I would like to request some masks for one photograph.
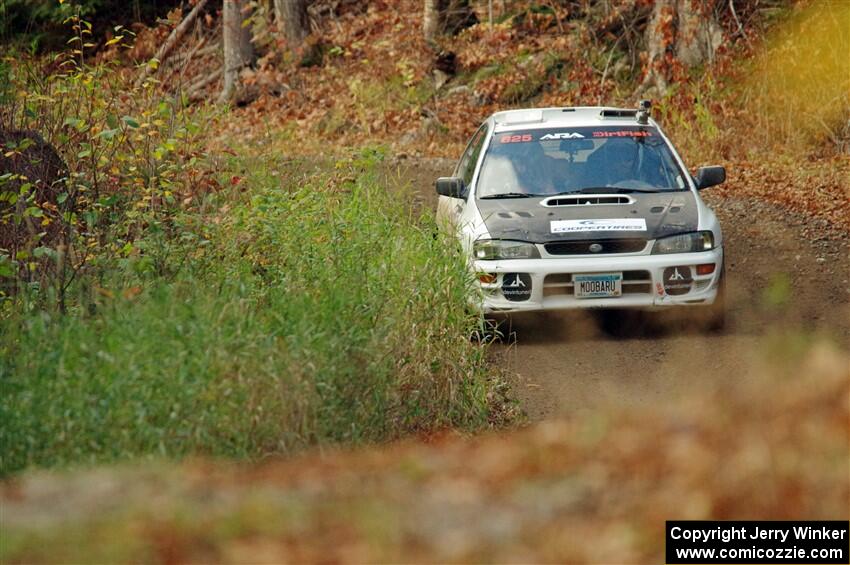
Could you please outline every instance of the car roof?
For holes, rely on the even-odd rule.
[[[573,127],[606,125],[619,126],[630,126],[639,125],[636,116],[637,110],[611,107],[593,106],[595,107],[532,108],[503,111],[495,113],[491,116],[495,126],[494,131],[499,132],[569,126]],[[648,125],[657,127],[656,123],[650,119]]]

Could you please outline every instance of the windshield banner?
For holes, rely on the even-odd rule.
[[[657,136],[653,129],[643,126],[630,127],[626,126],[600,126],[598,127],[582,127],[551,129],[506,133],[502,135],[497,135],[495,139],[501,144],[554,141],[559,140],[615,138],[644,138]]]

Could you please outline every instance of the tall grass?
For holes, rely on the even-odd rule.
[[[747,159],[757,163],[786,161],[799,167],[801,156],[838,156],[850,152],[850,56],[850,2],[819,1],[806,3],[781,11],[782,18],[750,58],[737,63],[725,57],[715,66],[671,87],[656,105],[656,116],[691,163]]]
[[[850,3],[845,2],[818,1],[792,12],[792,16],[770,38],[765,49],[755,60],[746,85],[744,102],[750,107],[756,127],[752,128],[752,134],[767,146],[800,151],[812,146],[823,146],[837,152],[850,152],[850,31]]]
[[[133,269],[114,273],[94,312],[80,307],[63,316],[48,313],[26,314],[23,307],[0,321],[0,473],[8,474],[32,465],[53,466],[151,456],[178,457],[193,453],[254,458],[296,450],[312,444],[374,442],[446,427],[479,429],[498,416],[504,383],[488,373],[483,349],[467,339],[476,322],[465,311],[469,274],[453,244],[437,234],[431,217],[412,218],[403,190],[389,190],[378,181],[374,156],[337,164],[337,171],[279,181],[280,171],[259,159],[235,162],[248,172],[246,196],[209,202],[210,209],[227,210],[207,219],[202,245],[176,277],[167,279]]]

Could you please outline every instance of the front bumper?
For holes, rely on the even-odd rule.
[[[722,246],[705,252],[658,255],[622,255],[494,261],[474,261],[475,273],[488,273],[498,276],[493,283],[477,282],[480,291],[477,307],[485,313],[497,313],[604,308],[664,309],[675,306],[704,306],[713,304],[717,296],[722,271],[723,257]],[[624,273],[622,296],[606,298],[575,298],[570,276],[577,274],[618,273]],[[502,292],[502,276],[509,273],[527,273],[531,280],[531,292],[527,300],[509,301]],[[665,289],[663,274],[668,267],[688,268],[693,281],[686,293],[671,296]],[[714,272],[704,275],[697,275],[696,265],[715,264]]]

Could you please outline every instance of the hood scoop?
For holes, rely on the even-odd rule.
[[[548,198],[541,201],[541,205],[549,207],[573,206],[596,205],[628,205],[634,203],[634,199],[626,195],[580,195],[561,195]]]

